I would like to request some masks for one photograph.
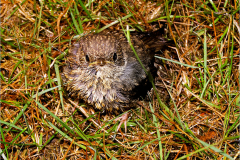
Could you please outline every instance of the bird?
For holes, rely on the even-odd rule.
[[[148,32],[134,32],[130,34],[130,41],[139,58],[139,61],[131,46],[129,41],[123,31],[105,30],[99,33],[91,33],[85,36],[83,36],[75,43],[70,47],[66,62],[66,64],[63,69],[62,77],[64,85],[69,96],[78,100],[82,100],[89,106],[91,106],[104,113],[106,112],[118,114],[136,106],[135,104],[141,97],[145,97],[152,86],[149,76],[154,74],[154,57],[155,53],[162,49],[168,43],[167,39],[162,37],[162,31]]]

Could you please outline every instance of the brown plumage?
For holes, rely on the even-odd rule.
[[[70,96],[83,100],[88,104],[102,111],[108,111],[113,112],[121,110],[122,111],[127,107],[132,107],[134,102],[141,96],[145,96],[147,91],[151,88],[151,84],[149,82],[148,77],[138,61],[125,36],[122,32],[105,30],[107,31],[96,34],[90,34],[83,37],[71,47],[67,60],[67,64],[65,67],[62,75],[64,84]],[[165,45],[166,41],[157,31],[152,34],[144,33],[135,33],[131,34],[131,41],[135,49],[147,72],[151,72],[152,68],[154,68],[153,64],[154,60],[154,53],[160,49]]]

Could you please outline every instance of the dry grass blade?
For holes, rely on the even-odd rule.
[[[240,20],[240,1],[217,1],[211,0],[197,1],[146,1],[142,0],[90,1],[83,0],[69,1],[24,1],[1,1],[0,15],[1,19],[1,50],[0,61],[1,95],[0,124],[1,142],[0,154],[3,159],[158,159],[168,160],[177,159],[239,159],[240,105]],[[118,124],[114,122],[116,115],[93,112],[91,107],[83,107],[82,101],[70,98],[65,90],[61,80],[61,74],[66,63],[66,56],[71,45],[80,37],[92,32],[101,32],[107,29],[116,30],[123,30],[129,26],[127,34],[130,42],[131,31],[152,32],[164,27],[164,38],[174,41],[174,45],[162,51],[155,55],[156,76],[151,79],[153,86],[153,92],[148,99],[139,99],[138,107],[128,112],[131,116],[127,124],[127,133],[115,132]]]

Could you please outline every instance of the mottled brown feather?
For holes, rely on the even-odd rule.
[[[132,107],[135,100],[142,96],[146,95],[146,92],[151,88],[151,84],[149,83],[147,75],[142,68],[130,46],[125,36],[122,32],[105,30],[107,31],[96,34],[90,34],[83,37],[71,47],[67,60],[67,64],[65,67],[62,75],[64,84],[70,96],[83,100],[88,104],[100,110],[114,112],[119,110],[123,111],[127,107]],[[143,35],[133,34],[131,37],[131,41],[139,57],[147,71],[150,72],[153,67],[154,57],[154,53],[165,44],[166,40],[162,38],[144,40],[150,34]],[[153,46],[149,45],[154,42]]]

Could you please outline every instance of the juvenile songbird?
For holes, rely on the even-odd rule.
[[[125,108],[133,107],[135,101],[139,99],[140,96],[144,97],[152,85],[150,83],[147,74],[141,66],[134,53],[124,33],[120,31],[113,31],[105,30],[104,32],[98,33],[93,33],[83,37],[71,47],[67,59],[67,64],[64,68],[62,76],[64,84],[70,96],[74,97],[80,100],[84,100],[86,104],[94,107],[102,111],[112,112],[125,111]],[[167,43],[166,39],[162,38],[158,31],[151,33],[135,33],[131,34],[131,42],[143,65],[149,74],[154,67],[154,54],[162,48]]]

